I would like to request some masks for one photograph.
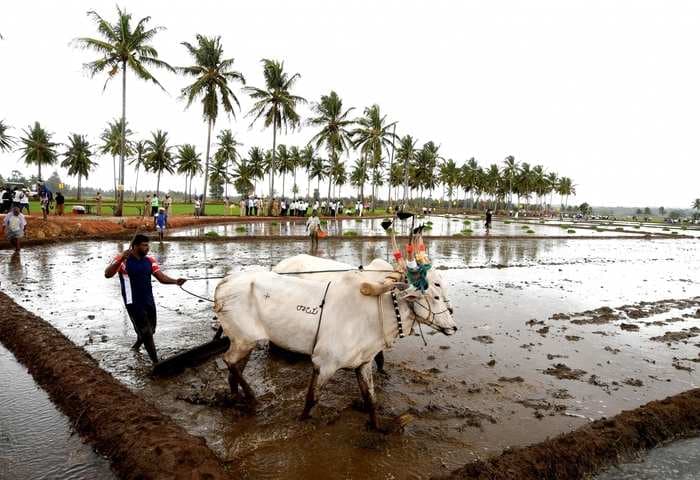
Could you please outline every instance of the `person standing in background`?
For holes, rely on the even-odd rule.
[[[102,196],[100,191],[98,191],[95,198],[96,206],[96,214],[97,216],[101,216]]]
[[[56,215],[59,216],[63,216],[64,212],[65,199],[61,192],[59,191],[58,191],[55,198],[56,202]]]

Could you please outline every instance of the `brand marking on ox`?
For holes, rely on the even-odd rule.
[[[297,305],[295,310],[299,311],[304,312],[310,315],[314,315],[318,313],[319,311],[319,307],[312,307],[301,305]]]

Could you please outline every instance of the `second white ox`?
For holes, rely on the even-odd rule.
[[[247,272],[227,277],[216,287],[214,307],[225,333],[231,341],[231,346],[224,355],[229,371],[229,384],[233,395],[237,395],[239,384],[246,398],[251,402],[255,400],[254,393],[242,375],[250,353],[258,341],[267,340],[287,350],[310,355],[314,367],[302,418],[307,418],[317,401],[320,390],[339,368],[353,368],[373,426],[379,429],[372,373],[372,358],[395,340],[399,331],[399,320],[404,331],[409,332],[417,321],[449,335],[457,330],[449,305],[433,286],[423,293],[395,281],[397,276],[390,274],[391,264],[378,258],[365,267],[366,271],[333,272],[332,277],[312,279],[272,272]],[[395,312],[394,298],[398,309],[398,317]]]

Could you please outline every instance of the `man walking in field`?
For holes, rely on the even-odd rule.
[[[138,233],[133,239],[129,249],[117,256],[106,268],[104,273],[106,278],[111,278],[118,273],[123,300],[137,336],[137,340],[132,348],[137,351],[144,345],[152,362],[157,363],[158,359],[153,338],[156,328],[156,309],[152,291],[151,276],[154,276],[161,284],[173,284],[182,285],[187,281],[183,278],[174,279],[163,273],[155,259],[149,256],[149,237]]]
[[[20,211],[19,207],[14,206],[11,212],[6,215],[3,222],[3,232],[11,244],[15,249],[16,253],[20,251],[20,239],[24,236],[27,223],[25,217]]]

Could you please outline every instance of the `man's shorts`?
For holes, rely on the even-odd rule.
[[[154,206],[151,206],[151,214],[152,216],[156,216],[158,213],[158,207]]]
[[[144,304],[128,304],[126,307],[133,326],[136,332],[140,337],[144,335],[153,335],[156,330],[156,326],[157,316],[155,306]]]

